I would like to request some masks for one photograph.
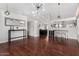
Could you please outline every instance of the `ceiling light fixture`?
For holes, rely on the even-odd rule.
[[[44,7],[43,9],[44,4],[42,3],[34,3],[32,4],[35,9],[36,10],[31,13],[35,14],[39,14],[40,11],[44,11]]]
[[[60,13],[60,3],[58,3],[58,14],[57,18],[60,19],[61,18]]]
[[[10,15],[10,13],[8,9],[8,2],[6,5],[6,11],[4,12],[6,15]]]

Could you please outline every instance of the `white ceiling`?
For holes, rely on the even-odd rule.
[[[45,19],[47,16],[46,15],[50,14],[52,19],[57,19],[57,16],[59,15],[59,11],[60,13],[61,18],[64,18],[71,17],[75,16],[76,9],[78,5],[77,3],[61,3],[59,7],[57,3],[45,3],[45,7],[44,5],[45,11],[43,12],[41,12],[44,17],[45,15]],[[8,9],[9,11],[21,14],[28,15],[32,15],[33,10],[34,12],[34,6],[33,8],[32,3],[9,3],[8,5]],[[0,9],[5,9],[6,11],[7,7],[7,4],[3,3],[0,3]],[[60,9],[59,10],[59,8],[60,8]]]

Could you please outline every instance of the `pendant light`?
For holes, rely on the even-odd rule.
[[[60,15],[60,3],[58,3],[58,14],[57,18],[61,18]]]
[[[8,9],[8,2],[6,5],[6,11],[4,12],[6,15],[10,15],[10,13]]]
[[[35,15],[36,13],[36,15],[40,13],[42,11],[44,11],[44,4],[42,3],[34,3],[32,4],[35,10],[36,11],[34,11],[31,13]]]

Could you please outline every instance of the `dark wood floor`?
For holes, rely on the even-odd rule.
[[[0,55],[5,56],[3,55],[10,56],[78,56],[79,54],[79,47],[78,43],[79,45],[78,41],[74,40],[69,40],[57,38],[53,39],[54,38],[50,38],[43,36],[38,38],[31,37],[27,37],[29,38],[23,40],[13,41],[9,46],[8,43],[6,43],[0,44]]]

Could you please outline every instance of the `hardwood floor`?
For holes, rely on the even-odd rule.
[[[10,56],[79,56],[79,47],[78,49],[79,45],[78,41],[72,40],[68,40],[57,38],[53,39],[51,36],[51,38],[45,37],[47,36],[43,36],[38,38],[30,37],[26,38],[28,39],[14,41],[9,45],[8,43],[4,43],[0,44],[0,55],[5,56],[3,55]]]

